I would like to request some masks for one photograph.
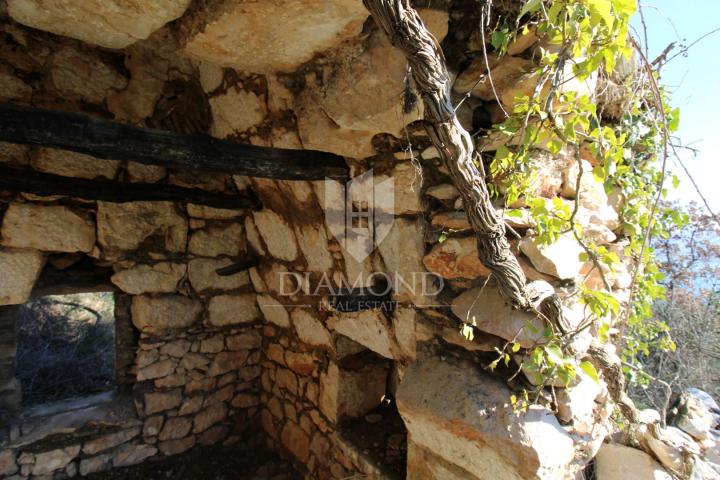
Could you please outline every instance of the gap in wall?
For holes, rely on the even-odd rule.
[[[115,301],[113,292],[96,292],[65,295],[52,295],[31,299],[18,310],[16,329],[17,337],[16,374],[22,386],[22,407],[26,408],[113,390],[115,386]]]

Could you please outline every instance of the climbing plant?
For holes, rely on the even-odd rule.
[[[592,272],[601,278],[601,288],[591,288],[588,281],[581,282],[574,293],[589,311],[591,319],[579,328],[588,328],[594,321],[602,341],[607,341],[611,333],[618,334],[625,375],[632,381],[647,382],[640,358],[653,349],[675,349],[666,323],[652,319],[651,304],[663,297],[662,276],[648,242],[652,236],[667,236],[669,229],[688,221],[681,213],[659,207],[659,199],[665,194],[668,177],[676,187],[677,178],[666,173],[669,136],[678,127],[679,113],[670,108],[667,94],[658,83],[659,77],[629,34],[629,22],[637,7],[635,0],[526,0],[515,23],[496,25],[490,37],[491,44],[502,56],[510,43],[526,35],[537,35],[540,44],[536,69],[528,74],[538,79],[532,93],[517,95],[505,121],[494,128],[493,134],[507,137],[506,146],[498,147],[489,169],[491,194],[503,197],[510,216],[519,213],[512,208],[520,203],[528,207],[536,225],[536,243],[552,244],[562,235],[572,235],[583,248],[580,260],[592,262]],[[628,242],[621,253],[632,265],[629,299],[622,297],[607,278],[619,265],[620,255],[587,239],[577,218],[586,175],[622,197],[620,217]],[[592,362],[575,362],[569,343],[573,338],[548,327],[545,331],[546,342],[530,351],[523,362],[523,369],[536,377],[539,388],[558,379],[568,384],[580,368],[593,377],[598,377]],[[537,197],[533,191],[534,156],[539,149],[577,161],[576,197],[573,202]],[[633,71],[619,84],[623,106],[620,118],[606,118],[591,98],[592,92],[578,93],[568,88],[568,84],[608,82],[620,65],[631,63]],[[491,367],[519,350],[517,343],[509,342]],[[593,168],[585,169],[583,159],[588,159]]]

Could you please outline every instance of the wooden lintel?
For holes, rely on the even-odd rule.
[[[308,150],[296,150],[256,146],[218,139],[205,135],[187,135],[138,127],[79,114],[37,108],[0,101],[0,141],[62,149],[90,155],[102,159],[132,161],[150,165],[156,165],[178,170],[217,172],[257,177],[290,180],[321,180],[327,177],[339,180],[349,179],[349,169],[343,157],[331,153]]]
[[[138,201],[166,201],[185,202],[225,209],[261,209],[260,201],[253,195],[243,192],[235,195],[219,194],[195,188],[187,188],[178,186],[138,183],[125,183],[103,180],[91,180],[67,177],[24,169],[18,169],[0,166],[0,190],[16,193],[30,193],[43,196],[56,195],[69,196],[89,200],[96,200],[119,203]]]

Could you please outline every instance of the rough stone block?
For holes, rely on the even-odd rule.
[[[25,248],[56,252],[90,252],[95,244],[95,224],[90,218],[63,206],[48,206],[14,203],[8,208],[2,223],[2,244],[10,247]]]

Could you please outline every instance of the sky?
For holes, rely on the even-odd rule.
[[[680,129],[676,134],[682,143],[698,150],[697,154],[684,150],[679,151],[683,161],[716,214],[720,209],[720,31],[691,47],[686,56],[678,56],[663,68],[661,82],[672,91],[672,105],[681,109]],[[648,42],[651,60],[655,58],[672,42],[688,45],[701,36],[720,27],[720,0],[640,0],[647,26]],[[675,161],[671,161],[670,170],[677,174],[681,180],[678,190],[670,194],[671,198],[687,202],[700,200],[690,181]],[[640,16],[636,15],[634,24],[636,37],[642,40]],[[668,57],[679,51],[681,47],[675,49]]]

